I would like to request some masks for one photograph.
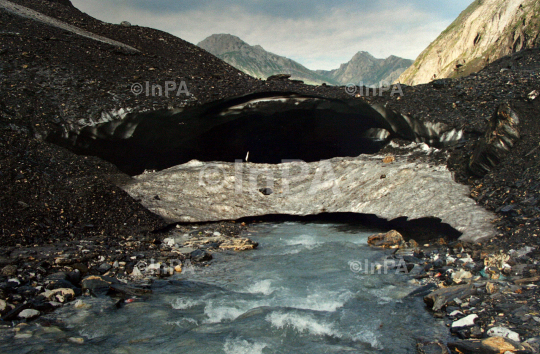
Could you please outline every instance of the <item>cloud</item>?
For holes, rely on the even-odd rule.
[[[413,59],[439,35],[468,4],[468,0],[449,1],[415,0],[403,1],[329,0],[297,0],[293,1],[277,0],[235,0],[225,1],[209,0],[205,1],[185,0],[109,0],[105,8],[100,0],[72,0],[75,6],[93,16],[105,21],[117,23],[126,20],[136,24],[155,28],[166,31],[195,44],[212,34],[227,33],[235,35],[252,45],[258,44],[267,50],[293,59],[312,69],[332,69],[351,59],[356,52],[364,50],[377,57],[385,57],[392,55]]]

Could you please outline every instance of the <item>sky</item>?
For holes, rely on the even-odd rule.
[[[196,44],[212,34],[225,33],[235,35],[251,45],[260,45],[266,50],[292,59],[313,70],[320,69],[331,70],[348,61],[359,51],[366,51],[378,58],[387,58],[390,54],[414,60],[473,0],[288,0],[78,0],[71,0],[76,7],[94,17],[106,22],[117,23],[128,21],[134,25],[146,26],[166,31],[187,41]]]

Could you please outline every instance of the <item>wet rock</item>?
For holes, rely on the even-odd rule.
[[[455,299],[463,299],[473,294],[474,290],[472,283],[468,285],[461,285],[444,288],[439,289],[424,297],[424,301],[427,305],[432,307],[433,311],[438,311],[444,307],[449,302]]]
[[[4,276],[12,277],[17,275],[17,267],[13,265],[8,265],[4,267],[3,267],[1,271],[1,274]]]
[[[494,328],[490,328],[487,332],[488,337],[500,337],[504,338],[509,339],[515,342],[519,342],[521,341],[520,336],[519,334],[507,328],[503,327],[492,327]]]
[[[391,231],[370,236],[368,239],[368,243],[370,246],[388,248],[393,248],[397,247],[404,242],[403,236],[398,232],[392,229]]]
[[[211,254],[206,251],[202,250],[196,250],[190,253],[190,259],[194,262],[202,262],[209,261],[213,258]]]
[[[22,319],[29,320],[34,319],[40,316],[41,313],[37,310],[31,309],[25,309],[18,314],[18,317]]]
[[[433,342],[422,341],[418,341],[417,344],[417,350],[418,354],[450,354],[449,350],[445,344],[439,341]]]
[[[114,292],[118,294],[120,294],[124,296],[143,296],[148,295],[152,293],[152,290],[148,289],[139,288],[125,285],[121,283],[114,283],[110,285],[110,289]]]
[[[251,250],[255,249],[258,245],[258,243],[248,238],[232,238],[234,239],[229,239],[222,243],[219,247],[220,249],[227,250],[243,251],[247,250]]]
[[[102,276],[93,275],[85,277],[81,282],[82,288],[84,290],[89,290],[93,294],[97,296],[104,295],[109,291],[111,284],[112,284],[118,281],[113,278]]]

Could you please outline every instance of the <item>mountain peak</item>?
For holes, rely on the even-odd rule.
[[[262,46],[258,45],[252,46],[242,40],[238,37],[230,34],[214,34],[201,41],[198,46],[223,60],[229,64],[246,73],[254,77],[266,79],[268,77],[277,74],[290,74],[292,79],[301,80],[311,84],[319,84],[324,82],[332,84],[337,83],[315,72],[310,70],[298,63],[288,58],[271,53],[265,50]]]

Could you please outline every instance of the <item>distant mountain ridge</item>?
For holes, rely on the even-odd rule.
[[[374,57],[369,53],[364,51],[360,51],[347,63],[341,64],[340,68],[331,71],[317,70],[316,72],[341,84],[347,84],[352,83],[357,85],[372,86],[379,86],[381,83],[386,84],[390,84],[396,80],[406,69],[412,65],[413,61],[408,59],[404,59],[393,55],[385,59],[378,59]]]
[[[240,39],[239,37],[228,34],[215,34],[208,37],[196,45],[202,48],[240,70],[254,77],[266,79],[269,76],[277,74],[290,74],[292,79],[301,80],[309,84],[316,84],[327,83],[335,85],[336,82],[313,71],[288,58],[274,54],[265,50],[259,45],[252,46]]]
[[[498,59],[526,48],[536,47],[540,45],[540,0],[475,0],[445,31],[423,51],[410,68],[401,75],[398,81],[410,85],[426,83],[434,79],[463,76],[479,70]]]
[[[414,62],[412,60],[391,56],[385,59],[377,59],[367,52],[359,52],[348,62],[333,70],[311,70],[292,60],[266,51],[259,45],[251,46],[236,36],[228,34],[213,34],[202,41],[197,45],[233,66],[251,76],[265,79],[274,74],[290,74],[292,79],[301,80],[309,84],[316,84],[327,83],[332,85],[361,84],[368,86],[378,86],[381,82],[390,84]]]

